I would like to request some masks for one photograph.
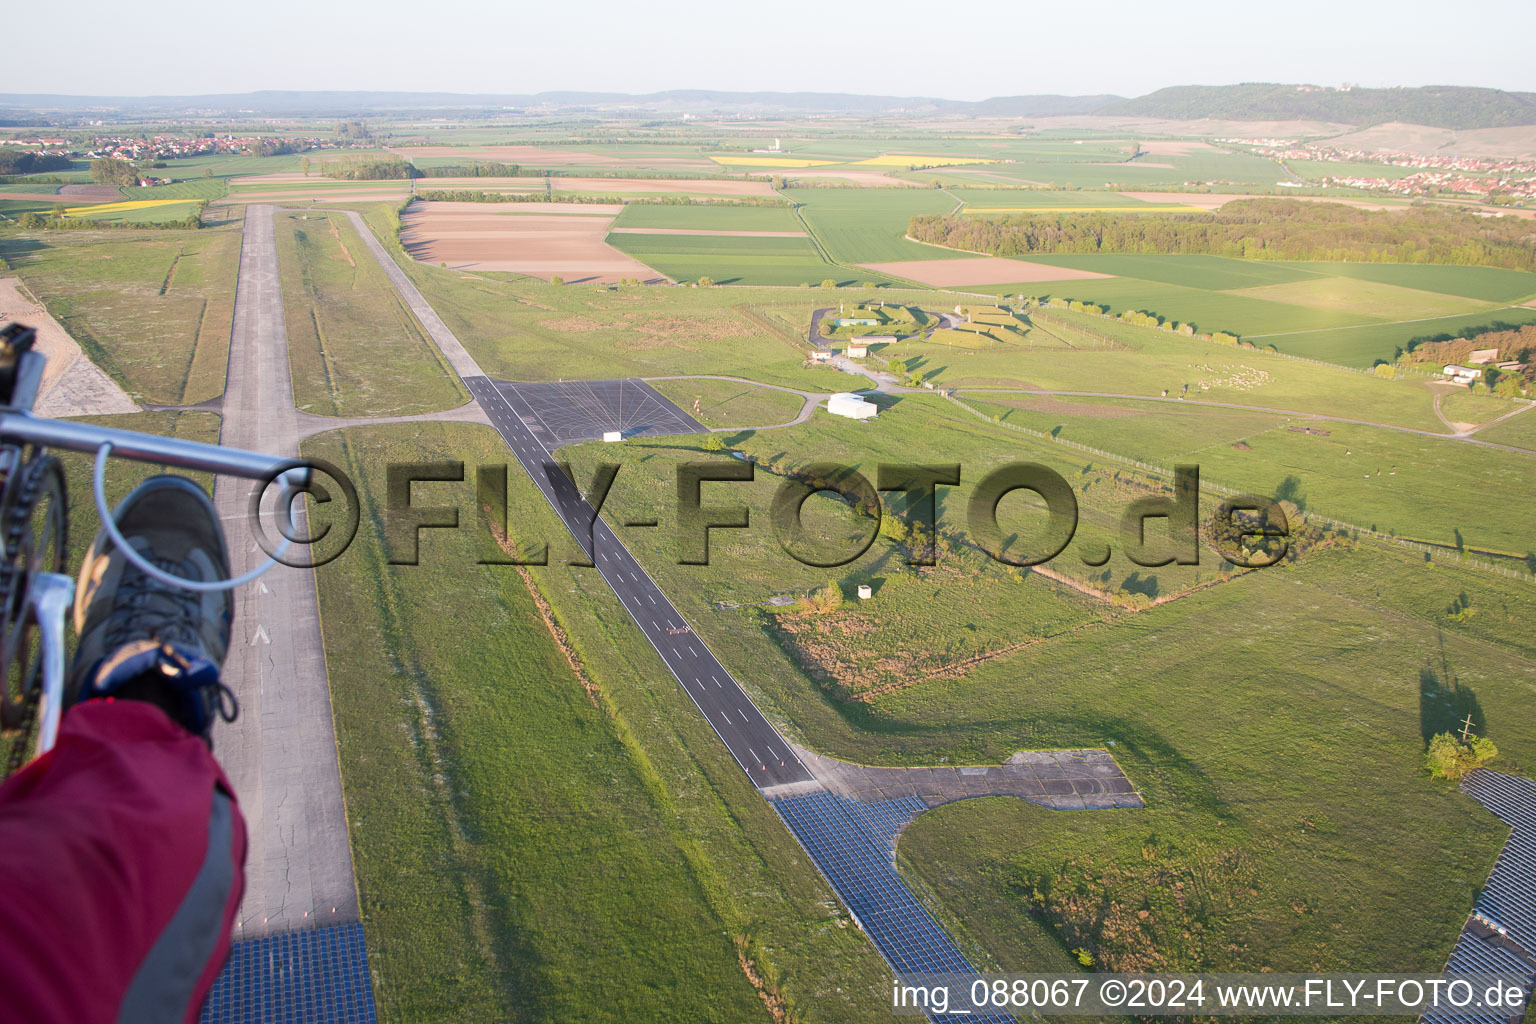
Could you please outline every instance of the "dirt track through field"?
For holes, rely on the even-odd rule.
[[[610,233],[668,235],[718,236],[733,237],[806,237],[805,232],[791,231],[763,231],[741,230],[642,228],[613,228]]]
[[[471,271],[502,271],[550,279],[556,275],[568,283],[611,283],[632,277],[651,284],[668,281],[664,276],[604,242],[614,216],[545,215],[508,212],[493,204],[459,203],[417,203],[403,217],[402,243],[415,260]],[[589,210],[618,210],[614,207],[584,207]]]
[[[61,417],[139,412],[139,408],[114,380],[88,359],[62,326],[41,306],[33,302],[17,278],[0,278],[0,323],[16,321],[34,329],[36,333],[35,349],[45,355],[47,363],[34,408],[41,415]]]

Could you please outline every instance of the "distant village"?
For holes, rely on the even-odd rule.
[[[1369,151],[1304,143],[1288,139],[1260,138],[1230,138],[1218,140],[1224,143],[1249,147],[1255,154],[1282,160],[1369,164],[1415,169],[1416,173],[1405,176],[1323,175],[1325,184],[1388,192],[1395,195],[1414,196],[1454,193],[1478,196],[1492,201],[1502,197],[1509,200],[1536,199],[1536,161]]]

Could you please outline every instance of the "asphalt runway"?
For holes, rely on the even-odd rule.
[[[606,522],[601,521],[573,482],[556,465],[556,460],[538,433],[553,436],[523,392],[528,385],[503,385],[481,376],[465,378],[465,383],[512,451],[726,747],[759,789],[790,783],[815,781],[811,773],[691,628]],[[569,429],[577,429],[574,415],[566,422]]]
[[[676,435],[708,431],[641,379],[620,379],[575,382],[514,383],[495,381],[494,385],[503,395],[516,398],[534,414],[529,428],[546,448],[555,448],[571,442],[601,439],[605,432],[618,431],[626,437]]]

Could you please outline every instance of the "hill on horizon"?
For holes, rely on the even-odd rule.
[[[709,90],[675,90],[639,95],[609,92],[555,91],[532,94],[466,94],[442,92],[302,91],[271,90],[239,94],[125,97],[52,94],[0,94],[0,110],[12,114],[111,112],[121,115],[160,115],[357,116],[455,111],[552,113],[588,111],[639,116],[658,113],[790,115],[814,113],[1034,117],[1095,115],[1175,120],[1312,121],[1367,127],[1392,121],[1455,130],[1536,125],[1536,94],[1466,86],[1437,86],[1372,89],[1266,83],[1215,86],[1173,86],[1136,98],[1113,96],[1016,95],[974,101],[820,92],[740,92]]]

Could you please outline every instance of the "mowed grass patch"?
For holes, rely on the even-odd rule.
[[[1445,418],[1455,422],[1482,424],[1515,411],[1528,403],[1522,401],[1514,401],[1485,394],[1474,394],[1461,389],[1445,394],[1441,401],[1441,411]]]
[[[1250,340],[1262,345],[1272,344],[1280,351],[1299,356],[1365,368],[1379,362],[1391,362],[1415,340],[1462,337],[1488,330],[1500,330],[1536,322],[1536,308],[1514,306],[1497,308],[1486,312],[1319,330],[1290,331],[1249,335]]]
[[[1311,263],[1299,262],[1282,265],[1335,277],[1349,277],[1419,290],[1503,303],[1513,302],[1536,295],[1536,273],[1499,268],[1484,267],[1365,263]]]
[[[912,216],[945,213],[955,208],[956,201],[938,190],[813,188],[791,190],[786,194],[801,207],[800,211],[817,239],[833,260],[847,264],[924,259],[936,259],[968,255],[907,240],[905,236]]]
[[[278,218],[276,230],[295,403],[301,409],[322,416],[388,416],[437,411],[462,405],[469,397],[343,214],[288,214]]]
[[[144,231],[118,229],[107,232],[84,230],[8,234],[0,239],[0,258],[45,305],[96,364],[115,378],[137,402],[166,405],[192,405],[223,394],[241,240],[238,230]]]
[[[1524,448],[1536,451],[1536,410],[1521,413],[1503,422],[1491,426],[1479,432],[1477,436],[1481,440]]]
[[[1390,320],[1403,320],[1471,313],[1489,308],[1490,304],[1484,301],[1360,279],[1336,277],[1309,280],[1234,290],[1230,294],[1299,305],[1317,309],[1359,314]]]
[[[789,206],[749,206],[711,205],[689,206],[657,204],[627,204],[613,225],[618,228],[659,228],[671,230],[786,231],[804,231],[804,226]]]
[[[774,426],[794,419],[805,403],[799,395],[742,382],[702,378],[685,380],[654,380],[650,382],[654,388],[706,427],[714,428]]]
[[[382,1019],[566,1021],[754,1020],[766,1016],[736,957],[739,942],[765,984],[797,1013],[833,1020],[875,1022],[888,1016],[884,966],[856,928],[828,908],[831,894],[780,822],[733,761],[594,570],[569,566],[569,537],[494,431],[461,424],[409,424],[334,432],[307,441],[305,452],[343,465],[362,486],[363,528],[352,549],[317,575],[341,761],[366,931]],[[461,531],[423,534],[421,566],[387,566],[381,521],[386,464],[426,459],[508,464],[511,532],[523,552],[551,542],[551,564],[531,571],[584,668],[590,690],[571,672],[515,569],[476,561],[504,557],[475,512],[475,483],[436,485],[436,499],[461,503]]]
[[[620,233],[607,236],[607,243],[676,281],[691,282],[707,276],[717,284],[791,286],[803,283],[818,284],[827,278],[840,279],[847,276],[848,270],[827,264],[820,256],[810,238],[704,236]],[[880,276],[869,271],[872,279]]]

